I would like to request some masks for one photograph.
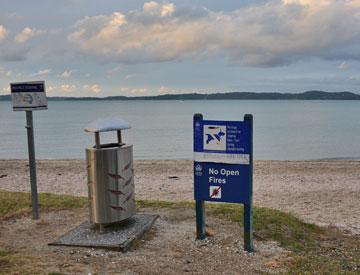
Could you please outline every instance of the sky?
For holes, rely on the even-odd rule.
[[[9,83],[38,80],[45,80],[48,96],[94,96],[99,97],[116,95],[139,96],[173,93],[260,92],[287,92],[294,93],[312,90],[360,92],[360,0],[261,0],[253,1],[223,0],[194,0],[150,1],[128,0],[38,0],[34,1],[12,0],[0,0],[0,94],[9,94]]]

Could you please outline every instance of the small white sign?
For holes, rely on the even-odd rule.
[[[10,83],[11,91],[11,96],[13,108],[14,111],[25,111],[44,110],[48,109],[47,105],[47,101],[45,89],[45,81],[32,81],[34,82]]]
[[[204,125],[204,129],[203,134],[204,132],[203,142],[203,146],[204,150],[225,151],[226,151],[226,126],[218,125]]]
[[[219,186],[209,186],[209,192],[210,198],[219,199],[221,199],[222,196],[221,191],[221,187]]]

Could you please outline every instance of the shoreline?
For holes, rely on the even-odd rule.
[[[254,162],[254,205],[261,207],[267,207],[291,213],[307,222],[313,223],[323,226],[335,227],[349,234],[360,234],[360,161],[354,160],[335,160],[280,161],[274,160],[267,161],[259,160]],[[179,201],[184,200],[193,201],[193,171],[192,160],[134,160],[136,199]],[[64,159],[62,160],[37,160],[38,186],[38,192],[46,192],[58,194],[66,194],[78,196],[87,196],[87,178],[85,160]],[[0,159],[0,189],[11,191],[19,191],[26,192],[30,191],[28,163],[27,159]]]

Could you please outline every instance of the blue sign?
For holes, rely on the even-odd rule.
[[[212,201],[238,203],[251,203],[252,190],[251,186],[252,182],[251,151],[251,125],[249,121],[221,121],[205,120],[201,119],[194,119],[194,192],[195,200],[206,201]]]
[[[202,114],[194,114],[194,190],[196,217],[196,231],[197,239],[203,239],[206,237],[205,226],[205,201],[240,203],[244,204],[244,248],[249,252],[253,252],[253,239],[252,189],[253,159],[252,155],[253,149],[253,119],[252,115],[248,114],[244,116],[244,121],[223,121],[203,120]]]
[[[243,121],[224,121],[202,120],[194,120],[194,157],[195,161],[204,162],[210,162],[234,164],[249,164],[250,146],[250,123]]]
[[[249,165],[225,164],[205,162],[194,162],[194,184],[195,182],[194,190],[195,200],[208,201],[216,201],[236,203],[249,203],[251,198],[250,181],[251,172]]]

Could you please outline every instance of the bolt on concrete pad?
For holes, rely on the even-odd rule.
[[[103,232],[101,232],[88,222],[83,223],[77,227],[69,231],[53,242],[49,243],[49,245],[71,246],[86,247],[98,248],[115,250],[125,252],[129,249],[134,242],[142,237],[146,231],[150,229],[153,224],[158,217],[157,215],[141,214],[137,214],[132,217],[122,222],[106,226]]]

